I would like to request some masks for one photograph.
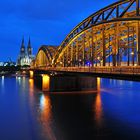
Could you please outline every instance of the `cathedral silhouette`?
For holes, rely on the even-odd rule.
[[[29,39],[27,48],[25,48],[24,41],[24,37],[22,40],[20,51],[20,53],[18,57],[17,64],[23,66],[27,65],[30,66],[32,61],[33,61],[35,57],[32,53],[33,53],[32,50],[33,52],[33,48],[31,46],[31,42],[29,37]]]

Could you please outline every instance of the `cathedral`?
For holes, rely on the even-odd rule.
[[[29,39],[27,48],[26,49],[24,43],[24,39],[23,37],[21,45],[20,52],[17,62],[18,65],[25,66],[25,65],[28,66],[26,65],[30,66],[32,61],[36,58],[35,57],[32,53],[32,50],[30,38]]]

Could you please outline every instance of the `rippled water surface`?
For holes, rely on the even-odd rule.
[[[98,77],[97,84],[97,91],[91,92],[72,93],[72,94],[66,92],[59,94],[60,93],[52,94],[48,94],[44,93],[35,86],[33,80],[23,77],[8,77],[0,77],[0,140],[91,140],[95,139],[100,140],[109,139],[113,140],[116,139],[121,140],[127,139],[140,140],[140,82],[124,81],[120,80],[100,79]]]

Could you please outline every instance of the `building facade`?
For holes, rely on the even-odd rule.
[[[31,46],[31,42],[29,37],[29,39],[27,48],[25,47],[24,42],[24,37],[22,40],[20,51],[20,53],[18,57],[17,64],[23,66],[30,66],[32,61],[36,58],[35,57],[32,53],[33,48]]]

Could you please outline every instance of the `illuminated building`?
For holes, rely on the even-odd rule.
[[[32,55],[32,50],[30,38],[29,39],[27,49],[25,48],[24,41],[24,37],[22,40],[21,49],[20,47],[20,52],[17,62],[17,64],[23,66],[28,65],[29,67],[31,63],[34,59],[35,57],[36,56]]]

